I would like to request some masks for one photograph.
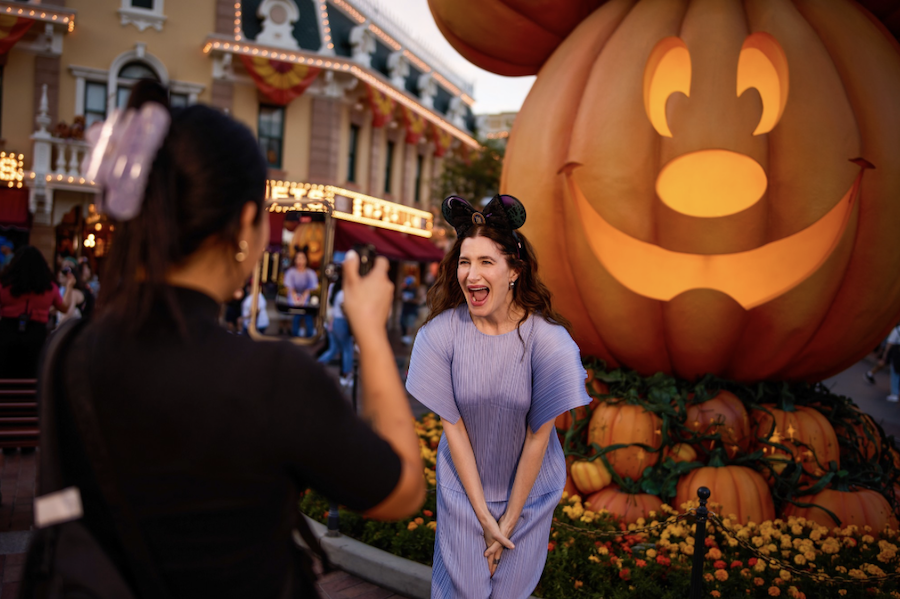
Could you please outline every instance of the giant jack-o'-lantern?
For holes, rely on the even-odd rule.
[[[819,380],[850,365],[871,350],[898,318],[900,287],[891,275],[900,261],[900,104],[900,52],[895,41],[866,10],[848,0],[611,0],[581,22],[545,62],[515,124],[507,150],[501,189],[520,197],[530,212],[525,231],[537,248],[547,282],[561,311],[570,319],[582,352],[649,374],[659,370],[690,378],[709,372],[736,379]]]

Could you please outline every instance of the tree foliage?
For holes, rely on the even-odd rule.
[[[505,149],[505,140],[487,140],[482,142],[482,149],[470,152],[467,161],[456,155],[446,158],[443,172],[436,182],[434,189],[434,199],[437,205],[448,195],[456,195],[467,200],[475,206],[479,206],[483,198],[489,198],[498,193]]]

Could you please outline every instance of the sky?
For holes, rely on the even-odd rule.
[[[444,38],[436,26],[426,0],[369,0],[370,4],[381,6],[394,22],[401,26],[419,42],[432,51],[458,74],[475,84],[473,96],[475,103],[473,109],[476,114],[487,114],[499,112],[519,110],[533,83],[535,77],[503,77],[490,73],[472,65],[455,50]],[[366,5],[360,4],[360,9],[364,9]]]

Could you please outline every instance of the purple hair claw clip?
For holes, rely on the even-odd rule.
[[[94,181],[105,190],[104,199],[101,203],[101,211],[120,221],[130,220],[140,213],[149,174],[153,161],[167,134],[171,120],[168,110],[157,103],[146,103],[138,110],[117,110],[99,127],[93,127],[85,134],[94,149],[85,158],[83,169],[87,178]]]

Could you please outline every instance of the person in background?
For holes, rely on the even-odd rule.
[[[23,246],[14,254],[13,258],[0,275],[0,378],[36,378],[39,355],[48,334],[48,324],[51,308],[67,313],[73,302],[74,276],[69,272],[66,281],[66,293],[61,296],[50,269],[41,252],[32,246]]]
[[[249,325],[251,317],[252,299],[252,286],[248,283],[243,289],[244,298],[241,303],[241,333],[248,334]],[[257,295],[258,307],[256,326],[257,330],[260,334],[264,334],[269,324],[269,319],[266,300],[261,291],[258,291]]]
[[[408,345],[412,343],[412,339],[411,330],[418,315],[420,304],[418,301],[419,293],[413,276],[405,277],[403,286],[400,293],[401,302],[400,326],[402,335],[401,339],[404,344]]]
[[[11,241],[4,237],[0,237],[0,269],[1,269],[8,265],[12,259],[14,254],[14,245]]]
[[[327,364],[339,354],[341,358],[341,376],[340,381],[342,386],[349,387],[353,382],[353,364],[354,342],[351,332],[349,323],[344,314],[343,307],[344,301],[343,280],[342,272],[331,286],[327,304],[330,324],[329,347],[317,360],[322,363]]]
[[[86,257],[82,257],[80,265],[81,267],[81,278],[94,296],[96,298],[99,294],[100,286],[98,277],[93,271]]]
[[[287,291],[289,305],[293,307],[309,306],[311,293],[318,287],[318,278],[316,272],[308,267],[309,259],[305,249],[297,248],[292,265],[284,275],[284,284]],[[293,319],[292,326],[292,336],[310,337],[315,333],[314,317],[311,313],[306,314],[296,314]]]
[[[63,266],[57,276],[58,283],[65,294],[71,291],[72,299],[72,304],[69,310],[65,312],[59,312],[57,323],[59,325],[72,318],[90,318],[93,312],[95,301],[95,297],[80,275],[80,270],[74,260],[68,258],[63,261]]]
[[[217,323],[220,309],[247,280],[269,241],[269,228],[264,207],[267,167],[253,132],[221,111],[201,104],[169,111],[164,87],[145,79],[135,84],[128,105],[140,136],[113,118],[103,125],[117,144],[95,149],[88,159],[104,192],[102,209],[115,223],[118,236],[108,255],[98,317],[74,331],[58,360],[60,382],[82,372],[99,431],[120,493],[122,510],[108,510],[73,419],[58,419],[62,477],[81,490],[83,524],[123,572],[135,559],[115,530],[120,511],[128,515],[151,554],[142,567],[155,570],[170,597],[180,599],[201,597],[273,599],[316,596],[313,580],[293,539],[292,528],[307,526],[297,512],[299,493],[310,487],[341,504],[377,519],[400,519],[416,513],[426,497],[420,452],[412,415],[395,367],[385,327],[393,298],[387,260],[380,257],[367,277],[358,276],[359,259],[352,251],[346,259],[344,311],[354,325],[360,347],[364,421],[353,412],[333,379],[304,349],[288,342],[257,343],[245,336],[230,334]],[[136,180],[122,187],[111,173],[119,160]]]
[[[883,351],[878,363],[878,369],[883,368],[886,364],[890,364],[890,393],[886,399],[890,402],[898,402],[900,399],[900,323],[891,332],[888,337]]]

